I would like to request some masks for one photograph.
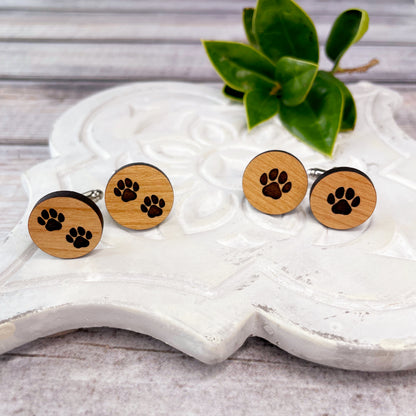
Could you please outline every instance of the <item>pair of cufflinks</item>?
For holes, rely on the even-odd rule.
[[[38,201],[29,215],[28,226],[29,233],[33,241],[40,249],[53,256],[63,258],[75,258],[83,256],[93,250],[101,239],[104,223],[101,211],[95,202],[102,198],[102,191],[96,190],[83,194],[71,191],[56,191],[45,196]],[[174,197],[173,188],[167,176],[157,167],[143,163],[133,163],[122,167],[115,172],[108,181],[104,194],[106,207],[112,218],[119,224],[124,227],[135,230],[145,230],[156,226],[166,219],[172,209]]]
[[[364,223],[372,214],[376,206],[377,198],[375,187],[369,177],[360,170],[349,167],[337,167],[326,171],[319,169],[311,169],[307,172],[302,163],[293,155],[283,151],[274,150],[262,153],[255,157],[247,166],[243,175],[243,190],[247,199],[253,207],[262,212],[273,215],[279,215],[287,213],[295,209],[302,201],[307,193],[308,185],[308,175],[315,179],[311,187],[309,197],[311,212],[318,221],[329,228],[341,230],[351,229]]]
[[[103,192],[96,190],[87,195],[71,191],[59,191],[50,193],[37,202],[29,217],[28,227],[31,238],[38,247],[47,253],[60,258],[75,258],[83,256],[95,248],[101,238],[103,227],[103,215],[94,201],[101,199]],[[174,194],[172,186],[166,175],[155,166],[142,163],[133,163],[122,167],[111,176],[105,189],[105,201],[108,212],[117,223],[129,229],[144,230],[157,226],[168,216],[173,206]],[[310,190],[310,204],[311,212],[319,222],[330,228],[342,230],[353,228],[365,222],[372,214],[375,208],[377,198],[374,186],[366,174],[349,166],[327,170],[313,169],[308,174],[317,177]],[[279,215],[292,211],[303,201],[308,188],[308,175],[302,163],[293,155],[283,151],[273,150],[262,153],[254,158],[245,169],[242,182],[244,194],[251,205],[258,210],[266,214]]]

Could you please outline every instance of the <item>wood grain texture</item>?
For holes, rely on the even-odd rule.
[[[186,14],[192,12],[204,13],[208,12],[217,14],[234,13],[236,8],[255,7],[256,0],[215,0],[208,2],[189,0],[175,0],[167,2],[163,0],[146,1],[142,0],[122,0],[118,1],[110,0],[77,0],[57,2],[53,0],[2,0],[0,6],[1,10],[18,10],[31,11],[84,12],[88,13],[98,11],[110,14],[117,12],[129,13],[133,12],[150,13],[173,13],[178,12]],[[298,4],[309,13],[319,15],[325,14],[336,15],[351,7],[360,7],[366,9],[373,15],[415,15],[416,11],[412,7],[414,3],[410,0],[397,0],[393,2],[386,0],[377,1],[365,0],[355,4],[348,0],[339,0],[335,2],[326,0],[299,0]]]
[[[318,416],[346,416],[379,415],[382,408],[382,415],[414,416],[416,371],[393,373],[364,373],[338,370],[315,365],[294,357],[259,338],[248,339],[243,347],[226,361],[214,366],[207,366],[156,340],[146,336],[116,329],[99,328],[78,331],[64,336],[41,339],[0,357],[0,385],[8,387],[0,389],[0,413],[5,416],[18,415],[96,415],[253,415],[257,414],[287,416],[299,414]]]
[[[79,83],[23,82],[10,82],[0,81],[0,143],[4,144],[19,145],[17,144],[45,145],[54,123],[58,116],[81,99],[100,90],[111,87],[115,83],[104,83],[84,82]]]
[[[64,43],[84,42],[97,43],[114,43],[119,42],[136,44],[141,43],[192,43],[199,44],[201,39],[229,40],[247,42],[243,27],[241,16],[241,7],[236,4],[235,13],[231,14],[198,13],[194,12],[189,14],[174,13],[149,15],[138,12],[127,13],[113,13],[110,20],[107,14],[97,12],[88,14],[72,13],[41,12],[31,13],[14,11],[10,12],[5,11],[0,14],[0,40],[18,42],[28,41],[35,42],[49,42],[58,41]],[[392,16],[372,16],[369,29],[358,45],[389,44],[414,44],[416,40],[416,22],[414,16]],[[320,42],[324,44],[334,21],[334,15],[320,15],[312,16]]]
[[[64,111],[80,100],[94,93],[121,84],[113,81],[50,82],[46,81],[0,81],[0,106],[2,110],[0,114],[0,144],[27,144],[46,145],[54,122]],[[416,121],[416,113],[413,109],[416,105],[416,85],[395,84],[388,85],[403,96],[404,105],[395,115],[397,122],[410,136],[414,136]],[[344,79],[348,81],[349,77],[345,75]],[[7,147],[10,152],[12,148]],[[222,86],[218,84],[218,89]]]
[[[28,208],[28,198],[24,190],[22,183],[21,176],[23,172],[32,166],[45,160],[49,157],[49,152],[47,146],[32,146],[8,145],[10,146],[0,145],[0,185],[2,190],[0,196],[0,238],[2,242],[7,235],[19,221],[24,213]]]
[[[83,330],[64,336],[39,340],[0,357],[0,415],[49,415],[98,414],[105,415],[200,414],[235,415],[262,414],[330,416],[394,415],[413,416],[416,403],[416,371],[389,374],[352,372],[330,369],[300,360],[260,339],[249,339],[244,347],[223,363],[209,367],[154,339],[125,331],[104,328]],[[27,198],[19,178],[23,171],[49,157],[47,139],[55,119],[78,100],[105,88],[130,80],[163,79],[181,79],[207,82],[219,80],[197,46],[198,36],[237,40],[241,38],[240,9],[255,5],[255,0],[234,1],[154,0],[78,0],[58,2],[54,0],[1,0],[0,5],[0,56],[0,183],[2,187],[0,198],[0,238],[4,239],[26,210]],[[412,137],[416,133],[416,88],[414,76],[414,25],[416,10],[412,0],[350,1],[300,0],[299,4],[316,19],[320,39],[325,38],[336,15],[347,8],[357,6],[370,12],[370,29],[361,42],[347,53],[344,66],[361,65],[376,56],[382,64],[366,74],[342,77],[347,83],[365,79],[388,84],[404,96],[404,106],[396,116],[397,123]],[[186,50],[178,48],[175,43],[185,43]]]
[[[28,228],[31,238],[38,247],[45,252],[53,256],[65,259],[74,259],[85,255],[92,251],[97,245],[101,238],[103,227],[103,218],[99,209],[94,203],[84,196],[75,192],[65,191],[57,191],[43,197],[33,208],[28,220]]]
[[[308,183],[308,179],[307,174],[303,165],[294,155],[286,152],[273,150],[259,154],[249,163],[244,172],[242,181],[244,193],[247,199],[253,207],[266,214],[279,215],[287,213],[296,208],[302,201],[306,194]]]
[[[123,81],[170,80],[205,81],[220,81],[203,48],[198,44],[134,44],[116,43],[112,44],[46,43],[27,42],[17,43],[0,42],[0,78],[14,80],[104,80]],[[416,73],[412,70],[416,65],[416,55],[413,46],[358,45],[351,48],[342,60],[342,67],[348,68],[360,66],[377,57],[381,63],[365,73],[355,74],[341,77],[349,81],[366,80],[378,82],[416,82]],[[326,69],[332,68],[321,47],[321,68]]]
[[[340,230],[345,230],[353,228],[362,224],[371,216],[375,208],[377,201],[377,195],[373,184],[367,175],[358,170],[347,167],[338,167],[330,170],[326,172],[317,179],[312,186],[310,193],[310,205],[311,211],[317,220],[327,227]]]
[[[107,209],[113,219],[119,224],[125,227],[136,230],[144,230],[152,228],[158,225],[166,219],[170,212],[173,206],[174,194],[172,186],[168,178],[162,171],[155,167],[144,163],[134,163],[122,167],[115,172],[108,181],[105,192],[105,201]]]

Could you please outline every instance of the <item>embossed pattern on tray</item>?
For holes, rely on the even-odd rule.
[[[33,247],[26,229],[26,216],[1,248],[0,301],[8,307],[0,309],[0,323],[15,325],[15,332],[0,336],[0,350],[4,351],[52,331],[81,326],[107,325],[124,327],[153,335],[206,362],[215,362],[227,357],[251,334],[261,336],[297,355],[318,362],[339,367],[381,370],[416,366],[409,358],[414,351],[416,326],[411,317],[416,307],[414,284],[416,272],[416,214],[411,202],[416,196],[415,142],[398,129],[391,114],[400,103],[400,97],[391,91],[364,82],[351,87],[357,102],[359,118],[354,132],[340,135],[332,160],[317,153],[290,135],[276,118],[248,132],[243,107],[222,97],[218,88],[176,83],[140,83],[105,91],[79,103],[58,120],[51,138],[52,159],[31,169],[25,176],[31,206],[42,195],[55,189],[69,189],[82,192],[88,189],[103,188],[114,170],[127,163],[144,162],[158,166],[169,178],[176,194],[171,215],[158,228],[147,231],[128,231],[117,226],[100,203],[105,222],[103,237],[98,247],[84,259],[65,261],[53,259]],[[273,149],[285,150],[297,156],[308,167],[352,166],[368,173],[377,189],[378,205],[371,219],[355,229],[347,231],[328,230],[315,220],[309,210],[307,196],[294,212],[281,216],[269,216],[256,211],[244,198],[241,182],[245,166],[258,153]],[[60,317],[60,324],[49,322],[51,316]],[[393,350],[398,353],[391,360],[385,359]]]

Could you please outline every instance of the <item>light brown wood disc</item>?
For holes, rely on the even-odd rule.
[[[169,180],[165,174],[157,168],[151,165],[143,163],[134,163],[122,167],[113,174],[108,183],[105,192],[105,200],[108,211],[114,220],[121,225],[128,228],[136,230],[145,230],[159,225],[169,214],[173,205],[174,196],[173,189]]]
[[[284,151],[272,150],[260,154],[253,159],[247,166],[243,175],[243,190],[246,197],[252,206],[262,212],[269,214],[284,214],[291,211],[299,205],[303,199],[306,193],[308,184],[308,178],[303,164],[293,155]]]
[[[39,200],[31,212],[28,222],[28,228],[31,238],[38,247],[45,252],[53,256],[63,258],[77,258],[85,255],[94,249],[99,242],[101,238],[103,227],[103,218],[99,209],[96,204],[85,196],[76,192],[68,191],[58,191],[49,194]]]
[[[375,208],[377,200],[377,196],[374,186],[369,177],[359,170],[347,167],[338,167],[330,170],[326,172],[317,179],[313,185],[310,192],[310,204],[311,210],[316,219],[324,225],[330,228],[342,230],[353,228],[365,222],[372,214]]]

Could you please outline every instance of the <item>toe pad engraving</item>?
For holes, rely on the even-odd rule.
[[[45,229],[50,232],[55,231],[62,229],[62,224],[65,220],[65,216],[61,213],[58,213],[55,209],[51,208],[49,210],[43,209],[40,216],[38,216],[37,221],[39,225],[45,226]]]
[[[302,201],[306,193],[308,184],[307,174],[302,164],[296,157],[289,153],[283,151],[271,150],[258,155],[250,161],[245,170],[243,176],[243,189],[245,196],[251,205],[258,210],[266,214],[279,215],[287,213],[296,208]]]
[[[355,196],[355,192],[353,188],[348,188],[346,193],[344,187],[338,187],[335,192],[335,197],[333,193],[328,194],[327,200],[328,204],[332,205],[331,211],[335,214],[348,215],[352,213],[352,208],[358,207],[360,204],[360,196]]]
[[[130,178],[126,178],[123,180],[119,180],[116,187],[114,187],[114,194],[122,199],[123,202],[127,202],[135,200],[137,197],[137,192],[140,188],[138,183],[134,181],[134,183]]]
[[[92,237],[92,235],[91,231],[87,231],[82,227],[80,226],[76,228],[74,227],[70,229],[69,234],[66,235],[66,238],[67,242],[73,244],[74,247],[78,249],[84,247],[88,247],[90,243],[89,241]]]
[[[262,191],[263,195],[270,198],[277,199],[281,198],[282,193],[288,193],[291,189],[292,185],[291,182],[287,182],[288,178],[288,174],[284,171],[282,171],[279,176],[279,171],[276,167],[269,172],[268,178],[272,182],[268,183],[267,174],[263,173],[260,178],[260,182],[263,186]]]
[[[141,210],[143,213],[147,213],[147,215],[151,218],[158,217],[156,216],[161,216],[163,213],[163,209],[165,205],[165,201],[162,199],[159,200],[158,196],[152,194],[151,199],[148,195],[144,200],[144,202],[141,206]]]

